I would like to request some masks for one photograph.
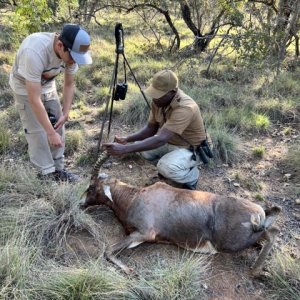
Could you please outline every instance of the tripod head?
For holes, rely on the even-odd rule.
[[[116,23],[115,30],[116,48],[116,53],[119,54],[123,54],[124,52],[124,35],[123,28],[121,23]]]

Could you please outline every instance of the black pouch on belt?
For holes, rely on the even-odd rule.
[[[206,164],[209,162],[209,158],[213,158],[213,153],[210,148],[208,143],[207,140],[203,140],[199,146],[197,146],[196,151],[203,163]]]
[[[202,145],[199,145],[196,150],[197,152],[197,153],[204,164],[207,164],[208,163],[208,159],[204,151],[201,146]]]
[[[206,155],[207,156],[210,158],[211,158],[215,157],[213,156],[213,152],[212,152],[208,143],[207,140],[205,140],[201,142],[200,146]]]

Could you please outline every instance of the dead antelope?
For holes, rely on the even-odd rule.
[[[252,202],[244,199],[238,199],[201,191],[192,191],[175,188],[167,184],[159,182],[144,188],[132,186],[103,174],[98,176],[98,172],[105,157],[105,153],[95,166],[82,208],[86,208],[95,205],[105,205],[112,209],[124,227],[128,235],[121,241],[112,246],[107,255],[109,259],[121,267],[127,274],[130,270],[117,259],[114,254],[126,248],[132,248],[144,242],[169,242],[188,249],[203,247],[211,244],[216,251],[229,253],[241,251],[262,240],[267,240],[252,268],[252,275],[258,275],[279,231],[277,227],[272,225],[281,209],[275,206],[267,210]]]

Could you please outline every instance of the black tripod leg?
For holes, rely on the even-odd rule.
[[[126,58],[124,53],[122,53],[124,60],[126,63],[135,81],[138,86],[143,97],[147,104],[149,109],[151,109],[150,105],[140,85],[138,81],[137,80],[136,76],[134,74],[132,69],[129,64],[128,60]]]
[[[117,80],[118,66],[119,58],[119,54],[117,53],[116,61],[115,65],[114,76],[113,89],[112,93],[111,102],[110,112],[108,128],[107,137],[109,137],[111,126],[112,116],[113,110],[113,106],[115,91],[116,84]]]
[[[104,126],[105,122],[107,118],[108,108],[110,100],[111,100],[113,104],[113,97],[115,89],[115,86],[117,78],[118,63],[119,55],[117,54],[116,60],[115,62],[114,69],[111,80],[110,84],[109,93],[106,100],[106,105],[105,109],[104,116],[102,123],[100,132],[97,146],[96,159],[98,158],[100,147],[102,141]],[[111,116],[112,112],[112,107],[111,107],[109,123],[109,128],[108,133],[110,129]]]

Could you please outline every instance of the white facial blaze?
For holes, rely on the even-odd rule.
[[[111,196],[110,186],[108,185],[104,185],[103,188],[105,196],[108,197],[111,202],[113,202],[112,195]]]

